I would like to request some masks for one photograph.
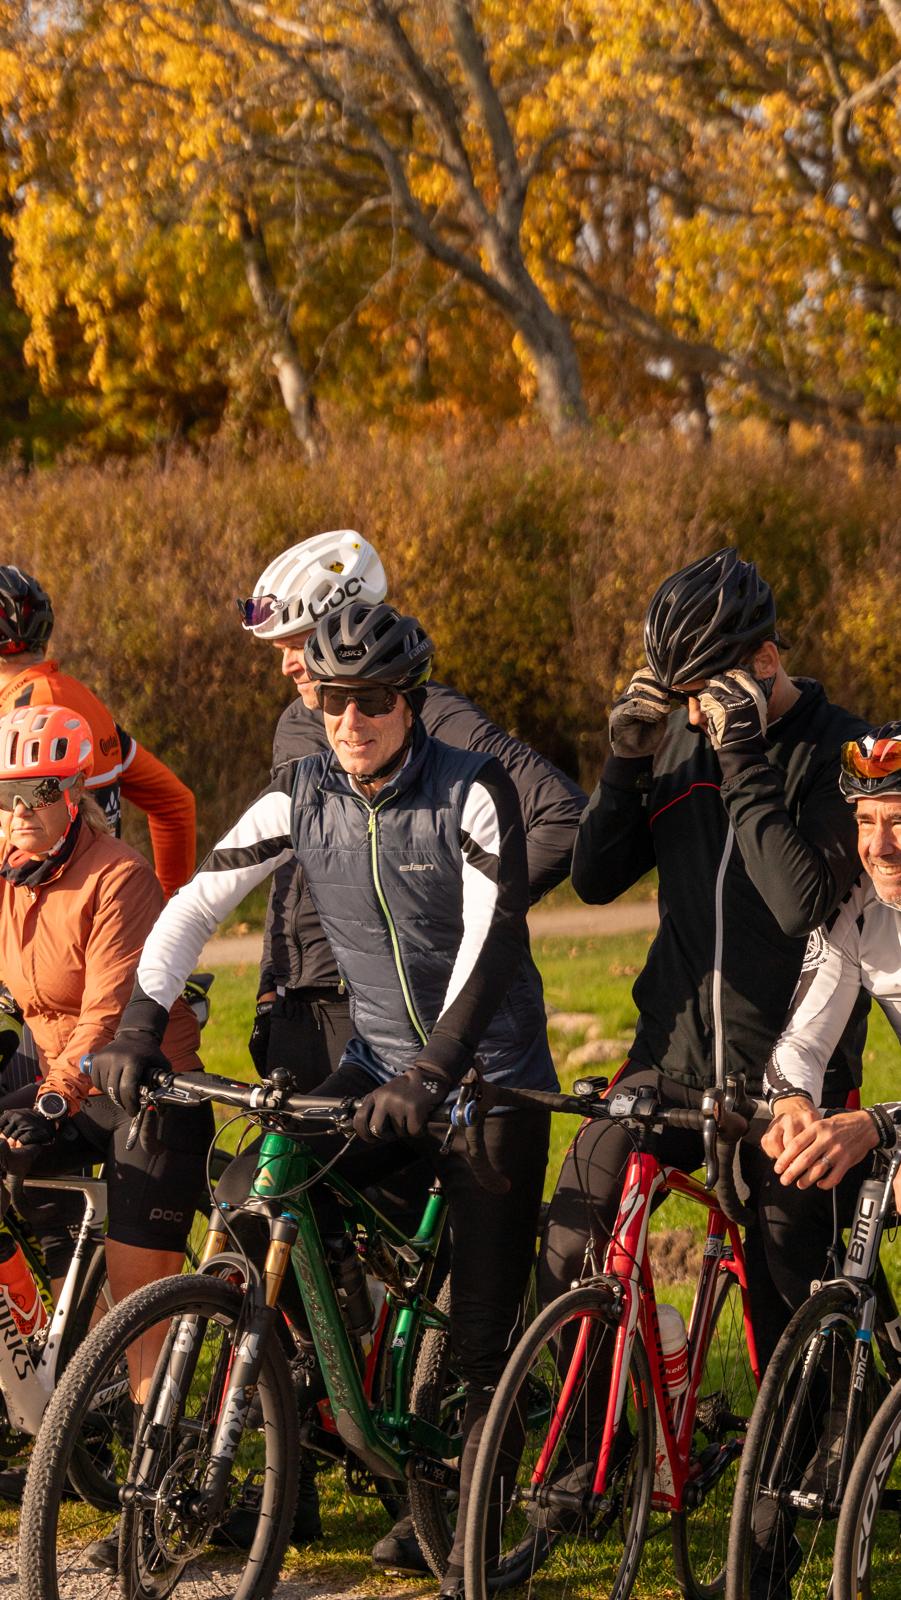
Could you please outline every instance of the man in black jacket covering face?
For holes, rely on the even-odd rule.
[[[723,549],[667,579],[650,602],[644,631],[648,666],[637,672],[610,715],[611,753],[579,827],[571,875],[579,895],[590,903],[609,903],[655,865],[659,873],[660,928],[633,991],[639,1014],[633,1046],[619,1083],[654,1082],[674,1104],[698,1104],[703,1089],[740,1070],[758,1093],[767,1059],[785,1020],[811,930],[826,920],[850,889],[859,871],[853,821],[836,783],[840,745],[866,729],[862,720],[829,702],[819,683],[789,678],[781,659],[773,593],[752,564]],[[578,1178],[588,1181],[600,1216],[613,1221],[629,1147],[626,1137],[596,1125],[586,1128],[567,1160],[554,1198],[543,1253],[543,1299],[561,1292],[580,1271],[587,1221]],[[811,1279],[821,1274],[832,1233],[831,1207],[785,1252],[782,1204],[762,1204],[746,1242],[760,1360],[767,1361],[790,1312],[807,1297]],[[859,1083],[867,1003],[862,995],[829,1065],[825,1104],[843,1105],[850,1087]],[[700,1165],[699,1137],[671,1131],[662,1140],[664,1160],[689,1171]]]

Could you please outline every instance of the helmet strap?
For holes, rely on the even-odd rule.
[[[364,786],[392,775],[400,768],[404,761],[412,741],[412,727],[406,730],[402,744],[396,752],[384,763],[379,768],[368,774],[356,774],[356,781]]]

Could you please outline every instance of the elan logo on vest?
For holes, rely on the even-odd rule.
[[[436,870],[435,864],[426,864],[415,863],[411,864],[402,864],[399,868],[399,873],[427,872]]]

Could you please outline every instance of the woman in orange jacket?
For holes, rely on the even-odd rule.
[[[120,727],[107,707],[80,681],[61,671],[58,661],[45,656],[55,619],[50,598],[38,581],[15,565],[0,566],[0,717],[16,707],[62,705],[80,714],[91,731],[95,762],[86,787],[102,809],[112,832],[119,836],[122,796],[147,814],[155,868],[167,900],[193,873],[196,846],[195,803],[191,790],[166,766]],[[21,1021],[7,995],[10,987],[0,966],[0,1071],[6,1091],[31,1082],[36,1074],[33,1042],[27,1032],[22,1038]]]
[[[204,1155],[213,1133],[209,1108],[174,1108],[165,1112],[155,1153],[126,1146],[130,1118],[98,1093],[80,1068],[81,1057],[111,1040],[130,992],[141,948],[163,905],[163,893],[149,865],[139,853],[109,834],[102,814],[85,787],[92,765],[92,740],[86,721],[65,707],[21,706],[0,719],[0,969],[36,1039],[42,1079],[0,1100],[0,1138],[34,1152],[32,1175],[106,1161],[108,1184],[107,1270],[116,1301],[140,1285],[180,1270],[187,1235],[204,1182]],[[191,1009],[180,999],[173,1008],[164,1046],[176,1071],[198,1069],[198,1025]],[[68,1241],[49,1232],[46,1249],[52,1277],[55,1254],[64,1268]]]

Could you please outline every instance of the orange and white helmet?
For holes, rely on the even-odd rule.
[[[83,718],[69,708],[55,705],[17,707],[0,718],[0,781],[17,779],[34,780],[50,778],[58,780],[60,789],[67,788],[79,774],[89,775],[93,764],[93,743],[90,728]]]

